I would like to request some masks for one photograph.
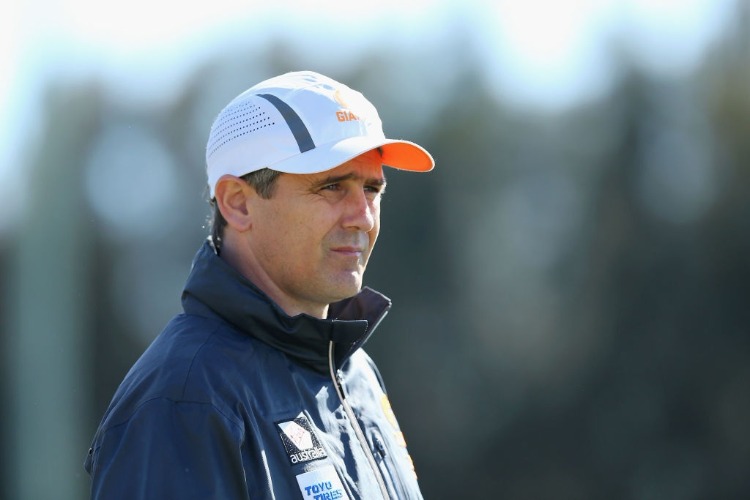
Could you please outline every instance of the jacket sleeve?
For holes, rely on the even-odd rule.
[[[242,429],[238,424],[228,419],[208,403],[176,402],[163,398],[147,401],[127,420],[104,430],[96,440],[90,458],[89,470],[92,477],[91,500],[202,499],[249,499],[241,453]]]

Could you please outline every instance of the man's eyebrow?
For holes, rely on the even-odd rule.
[[[336,176],[328,176],[314,183],[317,186],[321,186],[343,182],[349,180],[364,180],[365,185],[385,186],[386,182],[385,176],[381,177],[365,178],[353,172],[347,174]]]

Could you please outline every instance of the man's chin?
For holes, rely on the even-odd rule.
[[[332,299],[331,303],[336,302],[350,298],[358,294],[362,287],[362,280],[361,279],[356,279],[346,280],[350,282],[340,282],[330,290],[330,295]]]

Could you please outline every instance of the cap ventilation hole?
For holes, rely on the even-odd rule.
[[[225,145],[240,137],[254,132],[258,130],[275,124],[267,114],[258,105],[247,102],[240,102],[224,110],[211,131],[211,140],[207,147],[208,151],[207,156],[210,157]]]

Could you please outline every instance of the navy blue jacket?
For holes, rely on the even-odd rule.
[[[96,433],[84,467],[92,477],[91,499],[183,499],[293,499],[326,500],[341,499],[422,498],[409,454],[378,371],[372,361],[361,348],[390,307],[390,300],[366,287],[355,297],[330,306],[329,320],[303,315],[289,317],[257,288],[214,253],[212,246],[206,242],[197,254],[182,297],[184,313],[175,317],[132,367],[115,394]]]

